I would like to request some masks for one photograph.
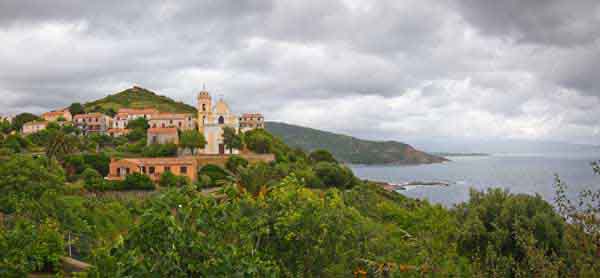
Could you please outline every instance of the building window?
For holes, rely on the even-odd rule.
[[[155,167],[150,166],[148,170],[149,174],[154,174],[155,172]]]
[[[142,173],[146,174],[146,167],[145,166],[141,166],[140,169]]]
[[[165,172],[170,172],[171,171],[170,166],[165,166],[164,169]]]
[[[187,172],[187,167],[185,166],[181,166],[180,169],[180,173],[182,174],[186,174]]]
[[[202,104],[202,111],[206,111],[206,104]]]
[[[224,124],[224,117],[222,116],[221,115],[218,119],[218,124]]]

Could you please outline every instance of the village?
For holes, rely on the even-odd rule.
[[[170,144],[179,145],[182,132],[197,130],[202,135],[200,147],[190,150],[179,147],[176,156],[160,157],[111,157],[108,175],[104,179],[117,181],[125,179],[129,174],[140,173],[148,176],[154,182],[158,181],[164,172],[169,172],[177,176],[184,176],[194,183],[198,178],[198,170],[203,166],[208,164],[223,166],[232,155],[240,156],[250,163],[263,162],[270,162],[274,160],[274,155],[254,153],[243,146],[239,149],[231,147],[227,148],[224,138],[224,133],[227,128],[239,134],[256,129],[264,129],[264,116],[260,113],[245,113],[238,115],[231,111],[228,104],[221,98],[214,102],[210,93],[204,89],[197,94],[197,114],[163,112],[151,107],[135,108],[119,108],[113,117],[99,112],[92,112],[73,115],[68,108],[58,109],[41,114],[40,119],[24,123],[20,133],[25,136],[45,130],[50,124],[56,124],[60,126],[70,125],[78,129],[82,136],[97,134],[110,136],[114,138],[128,135],[131,131],[128,124],[142,118],[148,123],[146,145],[161,145]],[[12,121],[12,117],[6,116],[0,120]],[[134,85],[133,91],[143,89]]]

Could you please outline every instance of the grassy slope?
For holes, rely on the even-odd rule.
[[[162,112],[168,112],[191,113],[195,115],[196,111],[194,107],[181,102],[177,102],[165,96],[162,96],[143,88],[134,87],[92,102],[86,103],[85,106],[86,111],[93,110],[95,106],[105,109],[113,108],[116,112],[119,108],[143,108],[152,107],[157,109]]]
[[[266,122],[266,129],[273,134],[282,138],[285,143],[293,147],[299,147],[305,150],[324,149],[331,151],[335,157],[345,162],[365,164],[382,164],[387,163],[408,164],[436,163],[445,161],[445,159],[419,151],[407,144],[393,141],[387,141],[381,142],[358,139],[350,136],[337,134],[299,126],[276,122]]]

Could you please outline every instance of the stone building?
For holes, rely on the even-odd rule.
[[[158,110],[152,108],[136,109],[124,108],[120,108],[114,118],[112,128],[127,128],[128,122],[135,119],[140,118],[144,118],[148,120],[152,119],[155,115],[159,114]]]
[[[241,131],[244,132],[248,131],[253,129],[260,128],[264,129],[264,118],[262,114],[258,113],[244,113],[239,119],[239,126]]]
[[[79,114],[74,117],[74,122],[76,126],[80,128],[83,132],[85,134],[95,133],[99,133],[104,134],[111,127],[112,123],[112,119],[108,116],[101,113],[89,113],[85,114]]]
[[[219,99],[213,107],[212,103],[212,99],[210,95],[207,91],[203,90],[198,94],[197,101],[198,119],[197,117],[199,131],[204,134],[207,143],[204,149],[204,153],[209,154],[225,154],[225,146],[223,142],[223,127],[230,127],[238,131],[239,129],[239,121],[237,116],[231,112],[228,106],[223,99]],[[238,150],[234,150],[234,153],[238,153]]]
[[[135,173],[142,173],[148,175],[154,182],[158,181],[163,173],[168,171],[176,175],[188,177],[191,181],[197,181],[198,163],[194,157],[165,157],[163,158],[128,158],[117,160],[112,160],[109,167],[109,174],[107,179],[112,180],[123,180],[128,174]]]
[[[41,117],[46,121],[50,122],[54,121],[58,121],[61,117],[65,121],[70,123],[73,119],[72,115],[68,109],[61,109],[63,110],[59,110],[47,112],[42,114]]]
[[[147,145],[156,144],[165,144],[169,143],[178,144],[179,140],[178,132],[177,128],[162,128],[149,128],[147,131]]]
[[[152,128],[167,128],[171,127],[176,128],[180,130],[191,130],[195,128],[196,124],[192,114],[170,113],[159,113],[152,115],[148,125]]]
[[[48,124],[48,122],[46,121],[32,121],[24,124],[22,128],[22,133],[26,135],[31,134],[38,132],[42,130],[45,130]]]

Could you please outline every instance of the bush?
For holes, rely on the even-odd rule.
[[[154,190],[155,186],[151,179],[146,175],[139,173],[134,173],[127,175],[125,179],[121,182],[121,186],[120,187],[125,190]]]
[[[226,170],[216,165],[211,164],[207,164],[199,170],[198,175],[199,177],[204,175],[209,177],[210,178],[210,182],[209,187],[214,187],[218,186],[221,181],[223,181],[227,180],[230,175]]]
[[[353,174],[351,170],[344,166],[329,162],[320,162],[315,165],[314,170],[315,174],[321,181],[324,186],[329,187],[336,187],[342,189],[347,189],[353,187],[356,183],[356,179]]]
[[[198,179],[195,184],[196,184],[197,188],[200,189],[208,188],[212,187],[213,182],[210,176],[206,175],[202,175],[198,176]]]
[[[47,191],[53,190],[57,191],[61,190],[65,180],[64,172],[61,167],[44,159],[36,159],[26,156],[14,156],[0,164],[0,211],[11,213],[16,207],[16,206],[27,200],[37,200]]]
[[[522,194],[515,195],[501,189],[491,189],[485,192],[471,190],[469,202],[459,205],[455,210],[461,228],[458,237],[458,249],[464,256],[480,258],[483,262],[493,260],[494,264],[483,265],[484,271],[488,273],[504,273],[508,275],[514,274],[515,266],[528,259],[531,249],[541,250],[545,254],[563,254],[563,239],[565,231],[565,224],[561,217],[554,211],[553,207],[539,196],[533,196]]]
[[[90,167],[94,169],[100,173],[100,175],[104,176],[108,175],[110,162],[110,158],[107,154],[100,152],[102,153],[92,153],[84,154],[83,157],[85,163]]]
[[[334,157],[329,151],[321,149],[319,149],[310,153],[309,157],[312,162],[315,163],[322,162],[326,162],[337,163],[337,161]]]
[[[178,149],[177,145],[171,143],[167,144],[152,144],[143,148],[142,154],[146,157],[169,157],[176,156],[177,154]]]
[[[49,219],[38,225],[28,220],[19,220],[12,229],[0,229],[0,264],[0,276],[5,277],[25,277],[34,271],[53,270],[58,270],[60,263],[59,259],[64,253],[64,243],[63,238],[58,228],[59,224]]]
[[[228,159],[225,165],[226,169],[233,173],[237,173],[239,168],[240,167],[245,167],[248,165],[248,161],[242,157],[237,155],[231,155]]]
[[[86,168],[81,175],[82,178],[84,182],[84,186],[86,189],[91,191],[96,190],[103,190],[104,188],[104,180],[98,171],[95,170],[91,168]]]
[[[169,171],[163,172],[159,180],[159,185],[162,187],[182,187],[190,184],[190,181],[188,177],[184,176],[178,176]]]

